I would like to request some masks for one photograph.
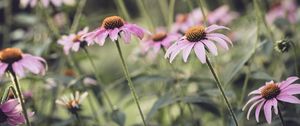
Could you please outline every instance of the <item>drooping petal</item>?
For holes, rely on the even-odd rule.
[[[251,92],[248,94],[248,96],[258,94],[262,93],[259,91],[261,90],[255,90]]]
[[[209,33],[213,31],[221,29],[225,29],[230,30],[230,29],[224,26],[214,25],[210,25],[212,26],[207,27],[205,31],[208,33]]]
[[[232,44],[232,41],[226,36],[222,34],[218,33],[210,33],[206,35],[209,37],[217,37],[222,39],[231,44]]]
[[[265,102],[265,100],[263,101],[259,104],[257,106],[255,112],[255,117],[257,122],[259,122],[259,119],[260,111]]]
[[[144,35],[145,30],[138,26],[134,24],[125,24],[124,28],[125,26],[125,29],[123,30],[131,32],[132,34],[136,36],[140,39],[141,39],[145,36]]]
[[[249,121],[250,114],[254,107],[259,103],[265,100],[262,99],[261,100],[254,102],[250,107],[247,113],[247,118]]]
[[[120,31],[119,28],[116,28],[114,29],[109,32],[109,36],[112,41],[116,41],[118,37],[119,31]]]
[[[208,40],[212,40],[217,42],[220,46],[227,50],[229,49],[228,45],[227,44],[224,40],[217,37],[208,37],[207,36]]]
[[[278,102],[274,97],[272,100],[272,105],[274,109],[275,114],[278,115],[278,105],[277,107]]]
[[[6,71],[6,70],[8,66],[9,65],[5,63],[1,63],[0,61],[0,79]]]
[[[281,101],[287,102],[290,103],[300,104],[300,101],[297,97],[285,94],[282,93],[280,94],[275,98]]]
[[[265,117],[269,125],[271,123],[272,117],[272,110],[271,112],[272,108],[272,104],[273,106],[272,100],[267,100],[264,106],[264,111]]]
[[[21,78],[25,76],[25,73],[23,68],[22,65],[17,62],[16,62],[12,64],[13,71],[20,77],[21,77]]]
[[[183,50],[183,58],[184,62],[187,62],[187,60],[191,51],[195,44],[196,43],[189,43],[189,45],[185,48]]]
[[[205,64],[203,63],[206,63],[206,58],[205,49],[203,43],[199,42],[195,44],[194,50],[196,55],[201,62],[201,63]]]
[[[189,42],[185,42],[182,46],[178,45],[176,47],[172,53],[169,55],[171,55],[170,58],[170,62],[171,64],[174,59],[179,53],[182,49],[186,48],[189,44]]]
[[[281,93],[292,95],[296,94],[300,94],[300,84],[293,84],[288,86],[282,90],[281,89]]]
[[[3,103],[0,107],[3,112],[10,112],[11,111],[19,104],[17,99],[11,99]]]
[[[217,49],[216,45],[212,42],[206,40],[202,40],[202,41],[212,54],[216,56],[217,55],[218,55]]]
[[[165,57],[165,58],[169,58],[172,53],[179,48],[187,44],[188,42],[184,40],[180,40],[182,41],[179,41],[175,43],[171,46],[170,46],[166,52]]]
[[[131,36],[130,32],[124,31],[123,31],[120,33],[122,38],[126,44],[129,44],[131,40]]]
[[[280,82],[279,86],[281,90],[282,90],[294,82],[300,78],[297,78],[299,77],[293,76],[288,78],[284,81]]]
[[[256,101],[262,98],[262,96],[255,96],[250,99],[248,101],[244,106],[242,109],[244,111],[248,104],[254,101]]]

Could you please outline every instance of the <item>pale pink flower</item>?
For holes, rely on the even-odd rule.
[[[20,0],[20,3],[22,7],[28,7],[26,6],[34,7],[39,3],[37,2],[41,2],[44,7],[48,7],[51,3],[52,4],[57,7],[61,6],[63,4],[70,6],[74,6],[76,3],[76,1],[74,0]]]
[[[227,25],[233,20],[238,17],[238,13],[236,12],[230,11],[230,10],[229,6],[225,5],[221,6],[216,9],[208,14],[207,19],[208,23],[211,24]]]
[[[194,51],[197,57],[201,62],[202,63],[206,63],[206,49],[208,49],[208,51],[214,55],[217,55],[217,48],[215,44],[216,41],[221,47],[222,47],[227,50],[229,49],[228,44],[228,43],[232,44],[231,40],[226,36],[222,34],[218,33],[214,33],[215,30],[221,29],[225,29],[229,30],[229,28],[222,26],[214,25],[212,25],[206,28],[202,26],[195,26],[188,29],[183,37],[178,40],[170,47],[168,49],[165,55],[165,58],[170,58],[170,64],[174,59],[180,52],[181,51],[183,51],[183,58],[184,62],[187,62],[188,57],[192,49],[194,49]]]
[[[161,48],[166,49],[168,49],[172,43],[179,39],[180,35],[181,34],[173,33],[167,33],[165,30],[161,29],[160,30],[156,30],[158,31],[154,34],[150,35],[147,39],[142,42],[141,43],[141,47],[142,53],[146,54],[152,59],[154,59],[157,55],[161,49]]]
[[[21,105],[19,103],[17,99],[11,99],[7,101],[6,101],[0,105],[0,124],[5,124],[3,123],[10,125],[10,126],[14,126],[22,124],[26,123],[25,122],[25,118],[23,114],[22,113]],[[33,114],[32,112],[28,114],[30,118],[32,115],[33,117],[34,112]]]
[[[25,73],[24,68],[35,74],[39,74],[44,75],[46,71],[46,61],[42,58],[37,56],[33,56],[29,54],[25,54],[18,48],[7,48],[0,51],[0,77],[2,77],[5,72],[14,72],[17,76],[22,77],[26,76],[25,75]]]
[[[296,77],[289,77],[284,81],[276,83],[272,81],[268,82],[263,86],[258,89],[253,91],[248,94],[250,95],[254,95],[245,105],[243,108],[243,112],[247,106],[251,103],[253,103],[252,104],[249,109],[247,114],[247,118],[249,121],[249,118],[250,114],[254,107],[256,107],[255,114],[256,121],[259,122],[259,117],[261,109],[263,108],[264,114],[267,121],[270,125],[272,118],[272,107],[274,110],[275,114],[278,114],[278,107],[277,105],[279,101],[297,104],[300,104],[300,100],[296,97],[292,95],[300,94],[300,84],[291,84],[300,78]]]
[[[88,27],[85,27],[84,29],[75,34],[71,34],[67,36],[65,35],[62,36],[61,39],[58,40],[58,44],[63,45],[65,54],[69,55],[70,50],[73,50],[75,52],[79,51],[80,47],[82,47],[86,46],[87,42],[84,40],[83,35],[85,35],[88,31]]]
[[[89,92],[85,92],[80,95],[79,91],[76,91],[75,94],[71,94],[69,98],[68,96],[64,96],[60,99],[55,102],[59,105],[65,106],[64,107],[67,109],[73,114],[75,114],[82,109],[80,108],[82,107],[80,107],[83,100],[87,97],[88,93]]]
[[[177,14],[176,16],[176,20],[174,24],[173,24],[171,28],[171,32],[175,32],[182,33],[184,34],[190,27],[201,24],[201,23],[203,20],[201,9],[197,8],[198,9],[194,9],[192,12],[185,14]]]
[[[278,4],[274,5],[271,9],[266,15],[266,19],[268,23],[272,23],[277,19],[281,18],[286,19],[291,23],[293,23],[293,24],[297,22],[297,5],[295,1],[296,0],[283,0]]]
[[[131,35],[134,35],[141,39],[144,37],[144,33],[147,32],[142,28],[134,24],[131,24],[124,21],[121,17],[117,16],[109,16],[104,19],[101,26],[93,31],[85,35],[88,45],[94,44],[94,42],[100,45],[101,46],[103,46],[107,37],[108,37],[113,41],[114,41],[118,40],[119,34],[126,44],[130,43],[131,39]]]

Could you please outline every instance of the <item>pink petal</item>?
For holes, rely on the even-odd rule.
[[[294,84],[290,85],[282,90],[281,89],[281,93],[286,94],[292,95],[296,94],[300,94],[300,84]]]
[[[80,47],[80,43],[78,42],[74,44],[73,43],[72,50],[76,52],[78,51]]]
[[[278,115],[278,105],[277,107],[278,102],[274,97],[272,100],[272,104],[276,115]]]
[[[191,51],[195,44],[196,43],[189,43],[189,45],[184,49],[183,50],[183,58],[184,62],[187,62],[188,57]]]
[[[272,117],[272,110],[271,112],[272,104],[273,106],[272,100],[267,100],[264,106],[264,111],[265,117],[269,125],[271,123]]]
[[[176,56],[177,56],[180,51],[188,46],[189,46],[189,42],[185,42],[181,47],[181,45],[177,45],[173,52],[171,54],[170,59],[170,63],[172,63],[172,62]]]
[[[300,101],[297,97],[286,94],[281,94],[283,93],[280,94],[275,98],[281,101],[287,102],[290,103],[300,104]]]
[[[169,47],[167,51],[166,50],[165,58],[169,58],[171,53],[172,53],[178,48],[183,46],[187,44],[188,42],[184,40],[179,40],[179,41],[175,43],[170,47]]]
[[[109,36],[112,41],[116,41],[118,37],[119,31],[120,31],[119,28],[116,28],[114,29],[109,32]]]
[[[212,25],[208,27],[207,27],[205,31],[207,32],[205,33],[209,33],[213,31],[221,29],[225,29],[230,30],[229,28],[223,26],[215,25],[216,24]]]
[[[207,35],[207,36],[212,37],[217,37],[222,39],[226,41],[231,44],[232,44],[232,41],[226,36],[222,34],[218,33],[210,33],[208,34]]]
[[[105,40],[109,33],[108,31],[103,31],[105,32],[102,32],[96,35],[95,42],[101,46],[103,46],[105,42]]]
[[[0,61],[0,77],[2,77],[4,73],[5,73],[8,66],[9,65],[5,63],[1,63]]]
[[[202,41],[212,54],[216,56],[217,54],[218,56],[217,48],[215,44],[213,42],[205,40],[202,40]]]
[[[224,40],[217,37],[207,37],[207,39],[216,41],[220,46],[221,44],[221,48],[222,47],[227,50],[229,49],[229,48],[227,44]]]
[[[248,96],[256,94],[260,94],[261,93],[260,90],[255,90],[251,92],[248,94]]]
[[[125,27],[124,31],[127,32],[127,30],[136,36],[140,38],[138,39],[142,39],[144,36],[144,30],[138,26],[134,24],[125,24],[126,29]]]
[[[262,96],[255,96],[250,99],[248,101],[244,106],[242,109],[244,111],[248,104],[254,101],[256,101],[262,98]]]
[[[279,86],[281,90],[282,90],[288,86],[292,83],[299,79],[298,77],[294,76],[288,78],[284,81],[280,82]]]
[[[10,112],[11,111],[19,104],[17,99],[11,99],[3,103],[0,107],[3,112]]]
[[[12,64],[13,71],[20,77],[24,77],[25,75],[22,65],[17,62],[16,62]]]
[[[206,63],[206,58],[205,49],[203,43],[199,42],[195,44],[194,50],[196,54],[196,55],[201,62],[202,63]]]
[[[129,44],[131,39],[131,34],[129,32],[123,31],[120,33],[122,38],[126,44]]]
[[[259,103],[263,102],[264,100],[265,99],[261,99],[261,100],[254,102],[250,107],[247,113],[247,118],[249,121],[250,114],[254,107]]]
[[[265,100],[264,100],[259,104],[258,104],[257,108],[256,106],[255,117],[257,122],[259,122],[259,119],[260,111],[265,102]]]

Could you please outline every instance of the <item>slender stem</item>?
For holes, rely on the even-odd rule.
[[[243,84],[242,93],[241,91],[241,96],[240,100],[239,105],[240,106],[244,100],[245,94],[246,94],[246,90],[248,86],[250,71],[250,66],[246,66],[246,74],[245,79]]]
[[[133,94],[134,99],[139,111],[141,117],[143,122],[144,126],[147,126],[144,116],[139,103],[138,97],[137,95],[130,76],[129,73],[129,71],[127,67],[127,65],[123,56],[121,48],[119,43],[117,39],[116,41],[115,41],[118,52],[121,60],[124,73],[126,78],[128,82],[128,85],[131,91],[132,96]]]
[[[207,64],[211,72],[212,73],[217,85],[217,86],[219,89],[226,103],[227,107],[229,110],[231,115],[234,120],[236,126],[238,126],[238,123],[235,115],[229,102],[227,97],[226,96],[221,84],[221,83],[218,77],[217,76],[217,75],[214,70],[212,65],[209,60],[207,56],[206,58]]]
[[[296,46],[294,42],[291,42],[291,44],[293,47],[294,58],[295,62],[294,61],[296,75],[299,76],[300,76],[298,69],[298,68],[297,64],[298,66],[297,59],[297,51],[296,53],[297,49]]]
[[[146,9],[146,6],[145,8],[143,1],[145,0],[137,0],[137,3],[139,8],[145,17],[147,21],[151,31],[154,31],[155,28],[153,27],[155,27],[152,19]]]
[[[119,7],[121,11],[123,16],[124,16],[125,20],[128,21],[131,19],[126,7],[123,0],[115,0],[115,2]]]
[[[199,4],[201,11],[204,23],[205,25],[207,23],[207,19],[204,11],[204,7],[202,1],[203,0],[199,0]]]
[[[25,119],[26,123],[27,126],[31,126],[28,116],[27,111],[25,107],[25,105],[22,93],[21,94],[21,89],[19,83],[19,81],[16,75],[13,71],[10,71],[10,75],[11,79],[14,84],[17,91],[18,97],[21,104],[21,105]]]
[[[101,79],[97,73],[96,65],[95,64],[88,51],[86,48],[83,48],[83,49],[91,64],[92,65],[94,74],[97,80],[101,87]],[[102,89],[102,92],[104,96],[108,102],[109,105],[112,111],[113,111],[115,107],[114,106],[111,101],[111,99],[110,99],[108,94],[107,93],[104,88],[100,88]]]
[[[278,112],[280,120],[281,120],[282,126],[285,126],[284,120],[279,106],[278,107]]]
[[[170,0],[169,8],[168,15],[169,16],[168,19],[168,25],[167,23],[168,26],[169,31],[171,28],[172,22],[173,24],[174,12],[175,2],[177,1],[174,0]],[[160,1],[162,0],[158,0]]]
[[[98,125],[99,123],[100,125],[100,119],[99,121],[96,111],[97,113],[97,111],[92,103],[91,95],[89,96],[88,97],[88,102],[91,109],[94,117]]]
[[[71,33],[77,32],[75,31],[77,30],[79,23],[80,19],[82,15],[82,12],[85,6],[87,0],[80,0],[80,3],[79,1],[78,5],[75,15],[74,20],[71,27],[70,32]]]

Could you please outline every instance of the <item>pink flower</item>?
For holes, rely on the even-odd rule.
[[[156,57],[160,50],[162,48],[166,49],[169,48],[172,43],[179,39],[180,35],[181,34],[173,33],[166,33],[165,30],[158,30],[157,32],[149,37],[143,42],[141,43],[142,51],[142,52],[146,54],[147,53],[150,58],[153,59]]]
[[[276,19],[280,18],[287,19],[290,23],[294,23],[293,24],[297,22],[297,5],[295,1],[293,0],[283,0],[278,4],[274,5],[271,9],[266,15],[266,19],[268,23],[273,23]]]
[[[234,19],[239,16],[237,12],[233,12],[229,10],[229,6],[225,5],[223,5],[216,9],[212,12],[209,13],[207,17],[207,21],[211,24],[214,24],[227,25]]]
[[[259,122],[259,117],[260,111],[263,107],[264,114],[266,119],[269,124],[271,123],[272,115],[272,107],[276,113],[274,114],[278,114],[278,105],[277,107],[278,101],[279,101],[297,104],[300,104],[300,100],[296,97],[292,95],[299,94],[300,94],[300,84],[291,84],[300,78],[296,77],[289,77],[284,81],[277,83],[272,82],[274,81],[266,82],[266,85],[265,85],[261,87],[257,90],[255,90],[249,93],[249,95],[256,95],[250,99],[245,105],[243,108],[243,112],[244,111],[248,104],[252,103],[252,104],[249,109],[247,114],[247,118],[249,121],[249,118],[250,114],[254,107],[256,107],[255,113],[256,121]]]
[[[77,91],[76,90],[75,95],[73,94],[69,96],[71,97],[64,96],[60,99],[55,101],[57,102],[56,103],[63,106],[69,110],[72,114],[76,114],[78,110],[79,112],[81,109],[81,107],[80,107],[83,100],[87,97],[88,93],[89,92],[85,92],[80,95],[79,91]]]
[[[84,41],[83,36],[84,35],[88,32],[88,27],[85,27],[84,29],[80,31],[76,34],[71,34],[67,36],[66,35],[62,36],[60,40],[58,40],[58,44],[59,44],[64,46],[64,50],[65,54],[69,55],[70,50],[72,50],[76,52],[78,51],[80,47],[83,47],[87,45],[86,41]]]
[[[35,74],[39,74],[44,75],[46,71],[46,61],[42,58],[37,56],[33,56],[29,54],[24,54],[20,49],[16,48],[7,48],[0,51],[0,77],[2,77],[5,72],[14,72],[17,76],[22,77],[26,76],[25,75],[24,68],[28,69],[31,72]]]
[[[101,46],[103,46],[107,37],[108,37],[113,41],[119,40],[118,39],[119,34],[120,36],[124,41],[126,43],[130,43],[131,39],[131,35],[134,35],[141,39],[144,37],[144,33],[147,32],[142,28],[134,24],[131,24],[124,21],[121,17],[117,16],[109,16],[111,17],[106,17],[103,21],[101,27],[98,28],[91,32],[86,35],[85,36],[88,43],[88,45],[94,44],[94,42],[100,45]]]
[[[21,106],[18,101],[17,99],[11,99],[7,101],[0,105],[0,124],[6,123],[10,125],[10,126],[14,126],[18,125],[26,123],[25,122],[25,118],[23,114],[22,113]],[[32,112],[27,115],[32,116],[33,116],[34,112],[33,114]]]
[[[76,3],[75,0],[20,0],[20,3],[22,7],[28,7],[26,6],[35,7],[39,1],[40,2],[41,2],[44,7],[48,7],[51,2],[54,6],[58,7],[62,5],[63,3],[70,6],[76,5],[74,4]]]
[[[174,24],[173,24],[171,28],[171,32],[175,32],[182,33],[184,34],[188,29],[189,28],[196,25],[200,24],[203,20],[202,14],[200,9],[199,8],[194,10],[190,13],[184,14],[177,14],[176,16],[176,20]]]
[[[176,41],[167,51],[165,55],[165,58],[170,58],[170,64],[174,59],[177,55],[178,55],[180,51],[183,51],[183,58],[184,62],[187,62],[188,57],[190,53],[193,48],[196,55],[201,62],[202,63],[206,63],[206,49],[208,49],[213,55],[217,55],[217,48],[214,42],[216,42],[222,47],[227,50],[229,49],[228,47],[228,43],[232,44],[231,40],[226,36],[222,34],[218,33],[214,33],[213,31],[220,29],[225,29],[229,30],[229,28],[222,26],[214,25],[212,25],[206,28],[202,26],[195,26],[188,29],[183,37]]]

